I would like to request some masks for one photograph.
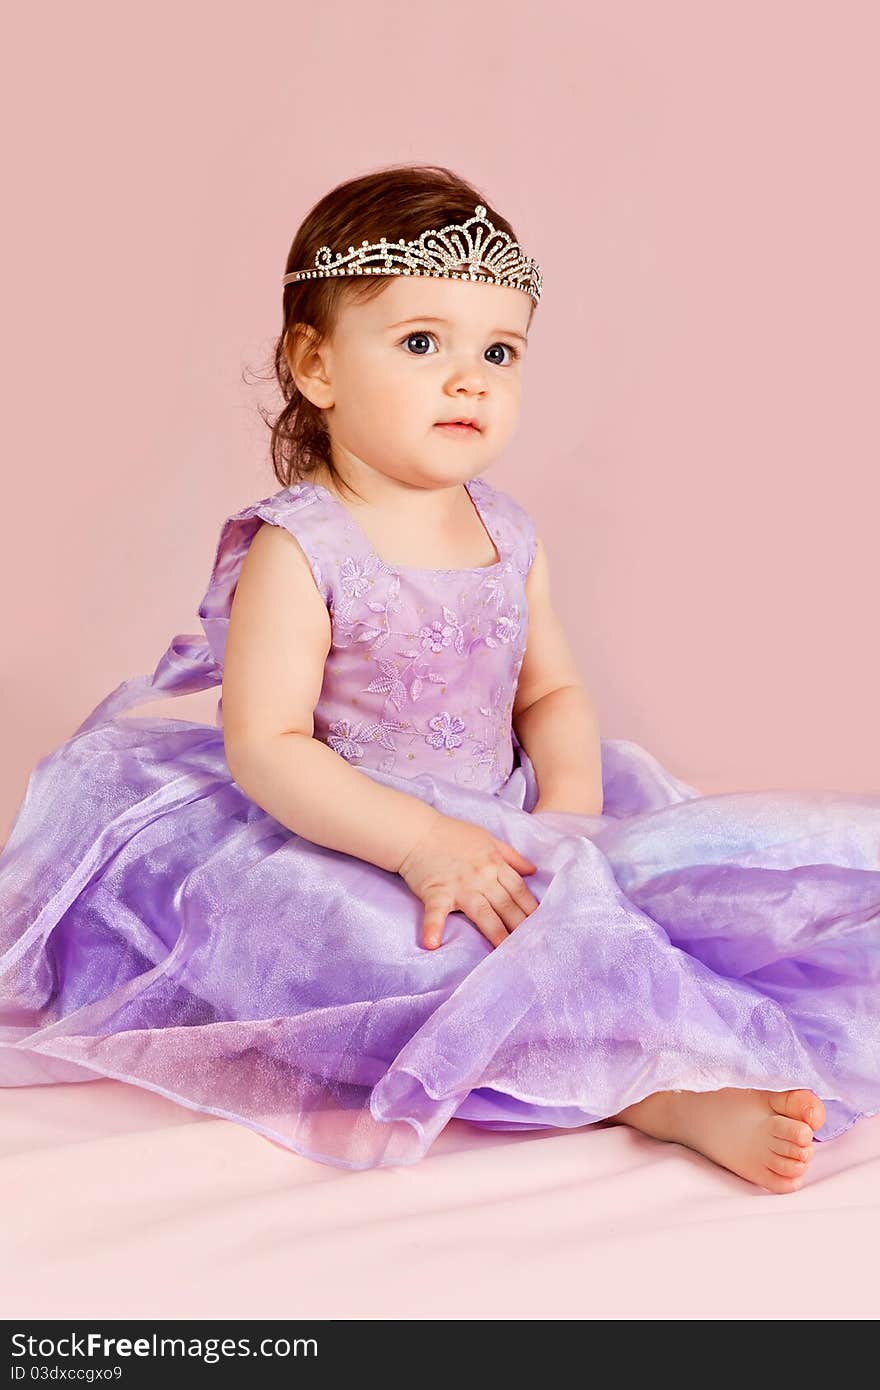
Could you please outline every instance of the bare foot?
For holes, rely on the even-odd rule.
[[[777,1194],[798,1190],[812,1154],[813,1133],[825,1122],[825,1106],[810,1089],[796,1089],[780,1092],[733,1088],[707,1092],[667,1091],[656,1093],[610,1117],[664,1141],[681,1143],[698,1151],[738,1175]]]

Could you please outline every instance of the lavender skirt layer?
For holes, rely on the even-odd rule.
[[[540,866],[527,880],[541,905],[496,949],[460,911],[450,914],[440,950],[419,946],[422,905],[398,876],[295,835],[252,802],[230,778],[220,728],[171,719],[126,717],[80,732],[36,765],[0,862],[0,1085],[17,1086],[113,1077],[157,1092],[183,1105],[242,1123],[304,1156],[352,1169],[416,1162],[453,1116],[492,1128],[567,1128],[597,1122],[659,1089],[812,1088],[825,1102],[828,1118],[816,1138],[827,1141],[880,1106],[880,798],[818,793],[757,792],[704,796],[669,775],[644,748],[624,740],[603,740],[604,815],[529,814],[538,794],[533,769],[520,747],[512,775],[495,796],[424,776],[409,780],[362,768],[373,780],[415,794],[445,813],[483,826]]]

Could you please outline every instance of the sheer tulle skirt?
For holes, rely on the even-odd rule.
[[[603,740],[604,815],[529,814],[538,795],[533,770],[522,748],[509,779],[495,796],[424,776],[409,780],[362,768],[362,774],[420,797],[444,813],[482,825],[540,866],[527,881],[541,905],[496,949],[460,911],[449,915],[440,950],[419,945],[423,907],[398,875],[294,835],[251,801],[230,778],[219,728],[172,719],[124,718],[88,726],[37,764],[0,861],[0,1085],[18,1086],[113,1077],[157,1092],[185,1106],[234,1120],[307,1157],[349,1168],[415,1163],[453,1116],[493,1128],[574,1127],[599,1121],[655,1091],[810,1087],[826,1102],[827,1118],[816,1139],[830,1139],[880,1107],[880,797],[764,792],[703,796],[670,775],[643,747],[624,740]]]

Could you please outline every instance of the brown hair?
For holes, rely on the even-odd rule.
[[[293,239],[283,273],[312,266],[319,248],[329,246],[334,252],[382,237],[415,239],[428,227],[440,227],[472,217],[476,204],[483,204],[491,223],[516,240],[513,227],[476,188],[446,167],[406,165],[391,165],[344,182],[327,193],[307,214]],[[288,353],[295,338],[313,335],[318,344],[332,333],[338,307],[346,296],[359,302],[379,296],[388,286],[390,276],[326,278],[293,282],[283,288],[282,331],[273,350],[273,371],[286,404],[275,418],[261,409],[260,414],[271,430],[270,450],[274,474],[285,488],[308,476],[322,463],[338,487],[344,486],[332,464],[329,438],[322,411],[300,392],[291,372]]]

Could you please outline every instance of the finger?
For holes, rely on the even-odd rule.
[[[495,946],[500,945],[508,936],[508,931],[503,921],[497,914],[487,898],[480,896],[470,900],[468,905],[463,909],[484,936]]]
[[[442,944],[442,936],[447,916],[452,909],[452,903],[448,898],[433,896],[426,899],[426,908],[423,919],[422,934],[422,945],[429,949],[435,949]]]
[[[528,915],[510,895],[501,883],[495,889],[488,892],[487,897],[494,907],[496,912],[506,927],[507,931],[515,931]]]
[[[504,885],[497,880],[483,890],[485,897],[505,925],[507,931],[513,931],[514,927],[518,927],[525,914],[518,903],[514,902]]]
[[[509,864],[521,873],[529,874],[537,871],[537,867],[534,863],[505,841],[496,841]]]
[[[539,901],[513,868],[505,864],[501,866],[498,872],[498,878],[500,882],[525,915],[530,914],[540,905]]]
[[[496,912],[509,931],[520,925],[532,910],[518,903],[506,883],[518,884],[530,898],[530,893],[517,872],[508,865],[503,865],[498,871],[498,877],[481,892],[494,907]],[[505,880],[505,874],[509,874],[509,880]]]

